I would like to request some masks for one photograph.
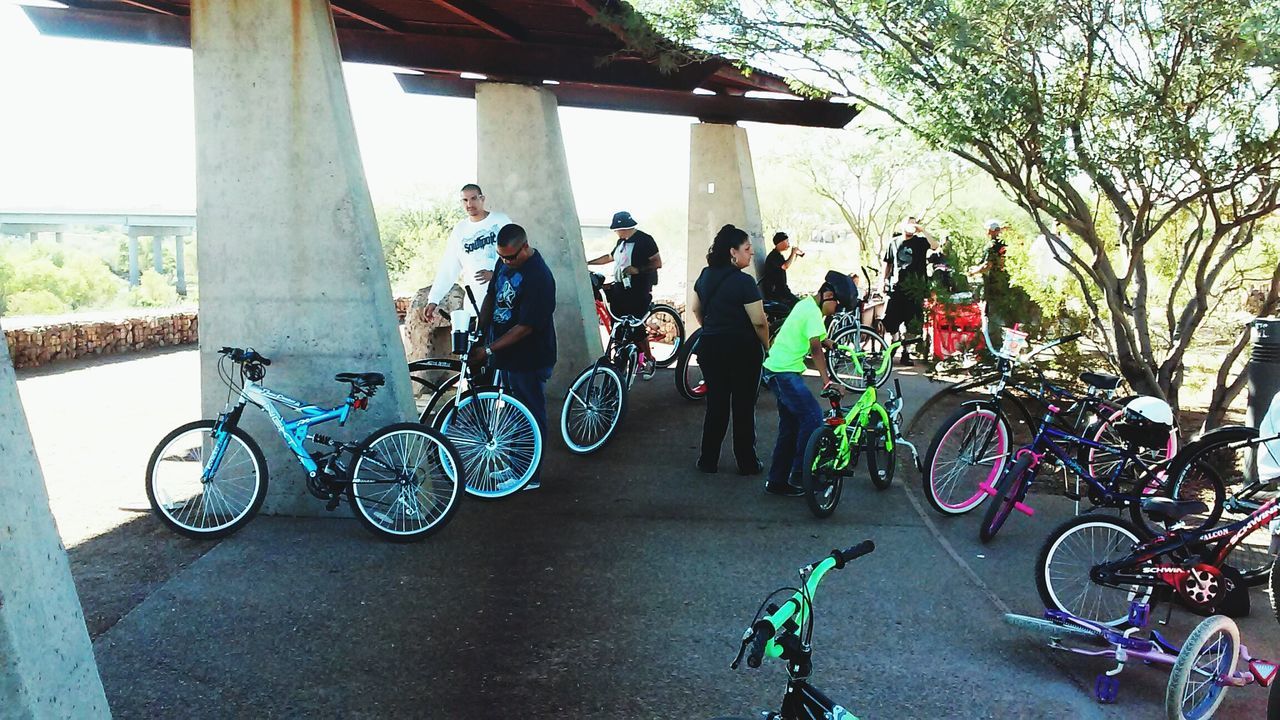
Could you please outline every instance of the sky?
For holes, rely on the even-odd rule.
[[[190,50],[40,36],[13,0],[0,0],[0,211],[195,212],[194,129],[191,55]],[[449,198],[463,184],[473,181],[476,161],[475,101],[405,94],[394,79],[395,68],[347,64],[343,65],[360,148],[373,200],[378,207],[412,204],[436,197]],[[578,212],[585,222],[598,221],[625,207],[639,218],[686,204],[690,118],[562,108],[560,116]],[[751,125],[753,154],[804,130]],[[630,158],[626,165],[598,160],[621,155]]]

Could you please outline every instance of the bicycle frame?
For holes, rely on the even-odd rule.
[[[873,412],[878,415],[885,428],[891,427],[889,415],[884,406],[878,403],[876,389],[870,385],[863,390],[861,396],[845,415],[840,415],[841,403],[838,397],[831,399],[832,410],[825,422],[833,431],[839,439],[837,454],[832,468],[836,470],[844,470],[852,461],[851,447],[861,443],[864,430],[869,426]],[[894,433],[890,432],[885,435],[885,446],[887,451],[892,451],[894,443]],[[853,427],[853,433],[851,438],[849,427]]]

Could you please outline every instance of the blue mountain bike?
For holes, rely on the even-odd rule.
[[[192,538],[214,538],[228,535],[245,525],[260,510],[268,488],[268,467],[259,444],[239,424],[245,406],[251,403],[263,410],[307,474],[306,489],[334,511],[345,494],[355,515],[367,529],[386,540],[400,542],[416,541],[440,529],[452,518],[462,493],[455,469],[461,465],[458,453],[443,434],[419,423],[396,423],[379,429],[358,443],[347,443],[310,431],[313,426],[336,420],[344,426],[353,410],[365,410],[385,377],[379,373],[339,373],[334,380],[351,386],[346,400],[336,407],[327,409],[304,403],[260,385],[271,362],[252,349],[222,347],[217,372],[229,389],[228,408],[216,418],[195,421],[176,428],[162,439],[150,457],[146,470],[146,491],[154,514],[172,530]],[[284,421],[276,402],[303,416],[295,420]],[[304,446],[306,441],[329,449],[315,455]]]

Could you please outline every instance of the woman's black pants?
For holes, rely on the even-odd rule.
[[[733,450],[739,469],[750,469],[756,466],[754,409],[760,386],[760,377],[763,352],[758,339],[737,336],[717,335],[700,338],[696,349],[700,368],[707,386],[706,407],[699,464],[708,467],[716,467],[731,416],[733,423]]]

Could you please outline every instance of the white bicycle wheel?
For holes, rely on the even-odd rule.
[[[593,453],[603,447],[612,437],[626,411],[627,391],[621,376],[614,367],[601,363],[585,369],[574,381],[568,389],[562,408],[560,423],[562,437],[571,452],[581,455]]]
[[[150,457],[146,470],[146,492],[153,512],[171,529],[188,537],[211,538],[224,536],[243,526],[257,513],[266,495],[268,473],[264,456],[255,441],[241,429],[213,431],[219,422],[213,420],[199,420],[176,428],[160,441]]]
[[[874,383],[877,388],[889,378],[892,369],[890,365],[880,372],[881,365],[887,345],[884,339],[876,333],[864,327],[847,327],[834,333],[830,336],[833,343],[838,346],[851,346],[865,353],[859,360],[864,370],[875,370]],[[832,378],[846,388],[856,391],[864,390],[867,385],[864,375],[856,370],[852,357],[837,348],[827,352],[828,367]]]
[[[458,403],[447,408],[439,427],[456,449],[462,465],[468,494],[484,499],[497,499],[519,491],[530,481],[539,466],[543,448],[543,439],[531,411],[508,392],[497,389],[482,389],[465,394]]]
[[[462,493],[454,469],[461,461],[444,436],[437,431],[418,423],[398,423],[379,429],[365,439],[357,449],[357,460],[352,470],[348,498],[353,511],[368,529],[383,538],[395,542],[406,542],[421,539],[441,528],[452,518]]]
[[[1240,638],[1237,624],[1228,617],[1216,615],[1205,619],[1192,632],[1184,644],[1171,671],[1166,693],[1166,712],[1169,720],[1201,720],[1211,717],[1224,699],[1226,688],[1218,682],[1234,674],[1239,657]]]

